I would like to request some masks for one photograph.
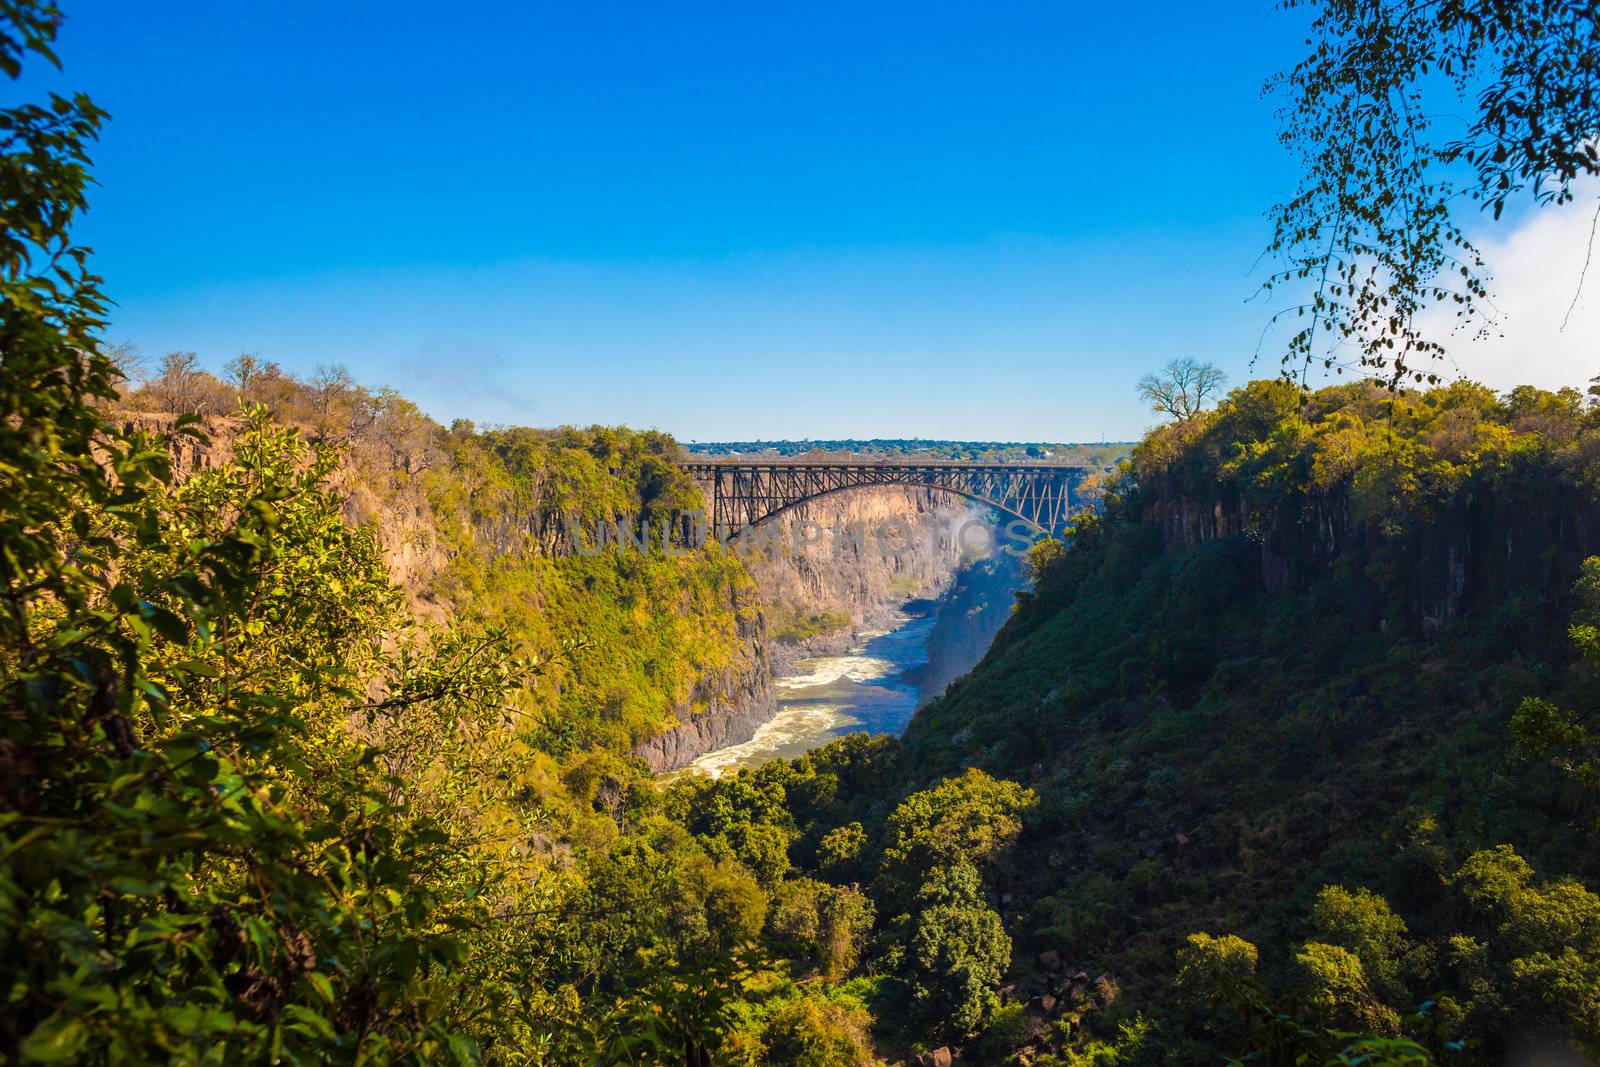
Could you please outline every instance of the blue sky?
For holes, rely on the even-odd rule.
[[[1189,353],[1245,377],[1267,314],[1254,293],[1268,206],[1294,182],[1260,83],[1300,52],[1299,24],[1264,1],[1220,5],[934,4],[687,5],[408,3],[137,4],[64,0],[63,76],[33,77],[20,89],[83,87],[114,116],[97,156],[98,189],[82,231],[117,302],[111,334],[150,355],[192,349],[213,367],[247,350],[301,371],[339,362],[365,382],[397,387],[438,418],[544,425],[601,422],[660,427],[687,439],[860,436],[1081,440],[1132,436],[1150,421],[1131,390],[1140,372]]]

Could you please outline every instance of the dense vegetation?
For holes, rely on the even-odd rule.
[[[852,736],[804,757],[717,780],[654,781],[629,750],[696,700],[741,649],[753,606],[739,562],[718,554],[565,554],[563,515],[668,514],[695,501],[667,437],[622,431],[442,429],[395,394],[362,389],[334,371],[306,384],[256,360],[237,360],[225,382],[177,356],[134,391],[101,341],[105,299],[69,229],[86,202],[88,149],[104,117],[82,97],[0,111],[0,984],[0,1056],[10,1062],[524,1062],[860,1064],[952,1045],[972,1062],[1198,1063],[1247,1054],[1270,1063],[1492,1062],[1552,1042],[1600,1055],[1600,916],[1594,680],[1600,656],[1600,495],[1600,407],[1576,391],[1493,393],[1467,383],[1417,394],[1358,383],[1306,394],[1282,382],[1254,382],[1146,437],[1111,488],[1103,514],[1035,553],[1036,583],[982,665],[919,716],[904,741]],[[0,8],[0,70],[48,52],[59,14],[26,2]]]
[[[914,783],[973,765],[1029,784],[1041,797],[1019,845],[1031,859],[1008,866],[997,886],[1017,902],[1013,933],[1028,950],[1022,981],[1054,982],[1039,953],[1114,979],[1122,995],[1081,1020],[1107,1057],[1197,1059],[1259,1051],[1280,1062],[1295,1048],[1324,1059],[1338,1049],[1330,1029],[1409,1037],[1439,1052],[1463,1040],[1465,1059],[1494,1061],[1524,1043],[1570,1036],[1593,1055],[1600,1046],[1600,926],[1594,823],[1593,743],[1581,723],[1593,710],[1593,675],[1576,663],[1565,629],[1570,611],[1580,611],[1573,635],[1592,657],[1593,570],[1573,597],[1579,559],[1600,547],[1600,410],[1575,391],[1516,390],[1502,398],[1472,384],[1398,395],[1366,382],[1304,394],[1282,382],[1250,382],[1214,411],[1158,429],[1138,446],[1102,517],[1081,523],[1067,551],[1041,552],[1039,581],[982,665],[915,721],[901,757]]]
[[[230,362],[222,379],[202,369],[191,353],[170,355],[118,402],[128,412],[205,414],[219,453],[237,428],[225,414],[240,404],[263,406],[276,421],[299,427],[308,440],[337,449],[342,460],[333,480],[346,491],[345,511],[352,521],[373,523],[397,565],[409,560],[403,582],[419,610],[500,626],[543,665],[521,696],[523,709],[543,722],[539,744],[558,755],[596,746],[624,752],[721,695],[701,680],[726,678],[759,626],[753,584],[732,555],[714,550],[669,556],[658,550],[664,533],[681,514],[704,508],[701,496],[675,461],[677,445],[664,434],[607,427],[479,430],[464,422],[441,428],[392,390],[368,390],[333,368],[302,382],[272,363],[246,356]],[[647,528],[656,552],[621,552],[609,522]]]
[[[479,620],[498,614],[493,603],[441,622],[410,612],[385,569],[378,526],[346,519],[365,493],[392,507],[396,485],[426,481],[437,454],[482,475],[454,516],[519,493],[668,506],[681,482],[659,455],[671,442],[625,434],[439,434],[407,405],[330,380],[305,390],[268,368],[242,366],[240,393],[276,406],[245,411],[208,451],[193,420],[121,415],[118,367],[98,346],[104,300],[69,227],[85,201],[87,151],[103,116],[81,97],[5,111],[3,270],[0,274],[0,517],[0,756],[7,772],[0,817],[0,956],[6,994],[0,1012],[0,1055],[11,1062],[632,1060],[693,1060],[734,1031],[728,1007],[750,968],[726,949],[744,943],[766,908],[753,876],[650,810],[642,769],[580,728],[564,759],[548,740],[550,717],[527,685],[557,668],[517,651],[514,636]],[[0,53],[10,75],[29,52],[46,55],[59,15],[48,7],[8,6]],[[656,622],[634,586],[585,592],[642,629]],[[457,545],[440,580],[465,584],[499,561]],[[609,639],[612,664],[649,641]],[[583,648],[567,647],[560,668],[578,675]],[[172,457],[196,458],[181,479]]]
[[[1594,1049],[1600,900],[1584,884],[1596,878],[1590,684],[1577,651],[1593,658],[1600,571],[1584,569],[1600,490],[1600,412],[1581,394],[1520,389],[1502,398],[1471,384],[1398,395],[1365,382],[1304,394],[1282,382],[1251,382],[1208,411],[1152,432],[1114,484],[1103,514],[1035,553],[1036,584],[982,666],[919,717],[904,742],[851,738],[804,758],[713,782],[690,778],[662,792],[623,758],[625,735],[571,728],[553,745],[551,724],[605,721],[582,708],[597,692],[575,673],[571,705],[478,733],[467,780],[424,758],[433,811],[459,849],[489,823],[510,855],[475,844],[484,878],[522,869],[549,922],[507,932],[521,979],[539,978],[511,1032],[463,1027],[493,1057],[603,1058],[639,1053],[624,1036],[648,1018],[656,1045],[732,1062],[859,1063],[948,1043],[981,1062],[1204,1062],[1253,1050],[1278,1063],[1301,1056],[1493,1060],[1527,1042],[1573,1040]],[[585,435],[457,430],[438,442],[498,471],[551,470],[553,449],[589,454]],[[432,747],[393,724],[362,734],[402,770]],[[596,566],[548,559],[533,550],[468,554],[476,567]],[[620,591],[606,584],[573,618],[602,617]],[[616,459],[597,485],[639,486],[641,475]],[[593,582],[615,581],[619,558],[598,557]],[[560,597],[503,616],[546,617]],[[458,456],[439,466],[457,484],[470,460]]]

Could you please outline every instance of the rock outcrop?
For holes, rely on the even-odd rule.
[[[1453,500],[1436,505],[1430,519],[1396,537],[1362,514],[1348,486],[1306,493],[1291,512],[1277,509],[1228,483],[1202,491],[1168,489],[1142,510],[1142,519],[1157,530],[1168,549],[1185,549],[1206,541],[1234,539],[1254,556],[1254,582],[1271,595],[1302,591],[1332,571],[1343,557],[1371,560],[1363,572],[1343,576],[1347,595],[1364,605],[1368,623],[1377,626],[1385,601],[1400,608],[1398,621],[1425,631],[1464,614],[1502,602],[1512,591],[1532,589],[1563,604],[1570,599],[1570,584],[1582,559],[1600,552],[1600,514],[1575,494],[1529,493],[1522,487],[1484,478]]]
[[[744,646],[735,664],[725,671],[704,678],[696,685],[696,700],[679,711],[679,724],[637,746],[634,751],[656,773],[682,769],[702,754],[751,739],[758,727],[778,712],[764,641],[752,637]],[[691,713],[691,707],[702,709]]]

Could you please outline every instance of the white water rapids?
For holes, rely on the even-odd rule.
[[[756,766],[776,758],[792,758],[850,732],[900,734],[908,724],[919,700],[916,687],[899,680],[903,671],[927,662],[927,638],[935,620],[932,612],[917,617],[898,611],[887,629],[864,632],[843,655],[806,658],[796,662],[795,673],[773,679],[778,695],[778,714],[758,728],[751,740],[703,754],[687,770],[717,776],[729,771]]]

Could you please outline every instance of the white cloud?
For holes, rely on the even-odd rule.
[[[1478,241],[1492,275],[1491,292],[1499,320],[1486,339],[1458,335],[1445,342],[1461,374],[1501,390],[1524,383],[1552,389],[1567,385],[1581,386],[1600,373],[1600,243],[1579,290],[1596,209],[1600,204],[1600,180],[1580,184],[1573,203],[1537,210],[1503,234],[1491,229]]]

